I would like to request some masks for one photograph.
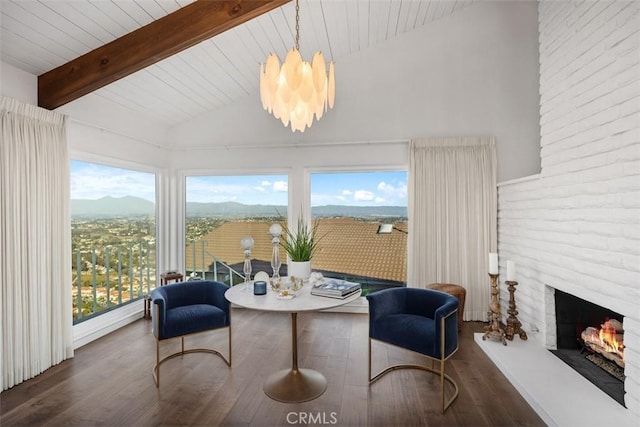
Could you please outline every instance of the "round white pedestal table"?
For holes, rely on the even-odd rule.
[[[317,311],[331,308],[346,304],[359,298],[361,293],[360,291],[344,299],[333,298],[311,295],[311,285],[306,283],[295,295],[292,299],[280,299],[276,292],[269,289],[266,295],[254,295],[252,289],[246,289],[244,284],[237,285],[226,291],[225,296],[228,301],[241,307],[262,311],[287,312],[291,314],[292,350],[292,365],[290,369],[285,369],[271,374],[264,383],[264,391],[266,395],[275,400],[288,403],[295,403],[308,401],[317,398],[326,390],[327,382],[323,374],[315,370],[298,367],[297,330],[297,313],[307,311]]]

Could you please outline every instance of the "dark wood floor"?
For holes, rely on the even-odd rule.
[[[290,314],[234,309],[232,314],[233,334],[233,366],[229,369],[219,357],[200,353],[173,359],[162,365],[160,389],[155,387],[151,373],[155,357],[155,341],[150,331],[151,321],[140,320],[77,350],[74,358],[59,364],[33,379],[0,393],[0,426],[30,425],[131,426],[160,425],[236,425],[249,426],[322,424],[344,426],[374,425],[385,426],[543,426],[543,422],[473,341],[473,333],[482,331],[482,323],[466,322],[460,336],[460,348],[447,364],[448,371],[461,388],[459,397],[444,415],[438,410],[439,377],[422,371],[406,370],[392,372],[369,387],[367,380],[367,348],[368,316],[361,314],[331,313],[301,313],[298,317],[299,366],[320,370],[328,379],[328,388],[323,395],[313,401],[297,404],[285,404],[269,399],[262,390],[264,380],[271,372],[291,366]],[[420,361],[420,357],[399,349],[374,342],[374,371],[381,369],[383,364]],[[211,345],[226,351],[226,331],[215,331],[186,338],[187,347]],[[179,349],[179,339],[161,343],[163,353]]]

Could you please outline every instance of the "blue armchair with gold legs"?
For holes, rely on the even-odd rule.
[[[455,297],[440,291],[416,288],[392,288],[366,295],[369,302],[369,344],[368,377],[370,385],[389,372],[399,369],[419,369],[440,375],[440,384],[442,412],[444,413],[458,396],[458,387],[454,380],[445,373],[445,361],[458,350],[457,332],[457,311],[459,303]],[[372,339],[422,354],[431,360],[431,366],[415,365],[395,365],[389,367],[372,377],[371,358]],[[453,386],[453,393],[449,399],[445,399],[445,380]],[[435,362],[439,362],[439,367],[435,368]]]
[[[200,352],[210,353],[220,356],[228,366],[231,366],[231,335],[230,312],[229,304],[224,295],[229,286],[222,283],[213,281],[190,281],[167,285],[157,288],[151,293],[152,305],[152,330],[156,340],[156,363],[153,369],[153,377],[157,388],[159,386],[160,376],[160,365],[169,359],[191,353]],[[220,328],[228,328],[228,359],[221,353],[213,349],[199,348],[185,350],[184,337],[188,335],[212,330]],[[177,337],[181,337],[181,351],[171,354],[160,359],[160,341]]]

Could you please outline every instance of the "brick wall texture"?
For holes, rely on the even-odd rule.
[[[528,331],[541,331],[537,335],[551,348],[555,343],[553,300],[552,288],[559,289],[624,314],[625,344],[625,404],[630,411],[640,416],[640,1],[553,1],[539,2],[541,173],[535,176],[499,184],[498,240],[501,273],[505,272],[506,260],[516,261],[518,287],[516,295],[520,320]],[[506,316],[508,293],[503,282],[505,274],[501,274],[502,315]]]

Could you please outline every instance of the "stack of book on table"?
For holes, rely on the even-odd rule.
[[[314,285],[311,290],[311,295],[323,296],[327,297],[344,299],[360,291],[361,287],[360,283],[351,282],[339,279],[327,278],[323,278],[320,282]]]

